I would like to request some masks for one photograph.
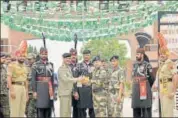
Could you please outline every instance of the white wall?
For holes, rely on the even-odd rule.
[[[4,38],[4,39],[8,39],[8,30],[9,30],[8,26],[5,25],[1,23],[1,39]]]

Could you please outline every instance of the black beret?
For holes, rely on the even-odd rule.
[[[96,61],[100,61],[101,60],[100,56],[97,56],[93,58],[92,62],[94,63]]]
[[[119,56],[115,55],[111,57],[110,60],[111,61],[114,59],[118,60],[119,58]]]
[[[77,54],[77,50],[72,48],[70,50],[70,54],[72,55],[76,55]]]
[[[83,54],[91,54],[91,51],[89,50],[85,50],[84,49]]]
[[[69,53],[65,53],[61,56],[64,58],[71,57],[71,54]]]

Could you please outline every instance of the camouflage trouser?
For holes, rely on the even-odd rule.
[[[105,93],[97,92],[93,92],[93,100],[94,106],[95,116],[98,117],[108,117],[107,114],[107,94]]]
[[[33,94],[29,94],[29,100],[26,107],[26,113],[27,117],[32,118],[33,117],[37,117],[37,111],[36,107],[35,100],[32,95]]]
[[[9,102],[9,96],[7,95],[0,95],[0,102],[2,109],[1,110],[4,116],[6,117],[10,117],[10,113]]]
[[[108,108],[108,117],[122,117],[123,102],[123,99],[122,102],[120,103],[117,102],[117,97],[119,96],[110,94],[108,98],[108,106],[107,104]]]

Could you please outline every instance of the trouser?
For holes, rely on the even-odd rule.
[[[15,95],[15,99],[12,99],[10,95],[9,97],[10,109],[10,117],[24,117],[25,113],[26,103],[26,91],[25,86],[19,85],[12,85],[14,89]]]
[[[73,118],[78,118],[78,109],[76,105],[74,106],[73,107]]]
[[[71,96],[69,95],[65,95],[67,96],[60,96],[60,117],[71,117]]]
[[[78,118],[86,118],[87,117],[87,113],[86,112],[87,108],[79,108],[78,111]],[[95,118],[94,108],[89,108],[89,113],[88,113],[90,118]]]
[[[74,99],[74,97],[72,97],[73,109],[73,114],[72,112],[73,116],[72,114],[73,118],[78,118],[78,111],[77,104],[77,100]]]
[[[151,108],[133,108],[133,114],[134,118],[142,118],[140,117],[145,118],[146,117],[151,118],[152,116],[152,112]]]
[[[173,92],[172,86],[173,88],[172,82],[168,82],[165,88],[167,88],[167,93],[162,92],[162,91],[164,88],[163,84],[160,84],[160,96],[161,110],[161,117],[173,117],[174,116],[173,112],[174,108],[174,97],[170,98],[167,96]]]
[[[0,101],[1,107],[1,111],[5,118],[6,117],[10,117],[10,113],[9,102],[9,96],[7,95],[0,95]]]
[[[51,116],[51,108],[37,108],[37,117],[40,118],[50,118]]]
[[[35,104],[35,99],[34,99],[32,94],[29,94],[29,100],[26,107],[26,114],[28,118],[32,118],[37,117],[37,110]]]

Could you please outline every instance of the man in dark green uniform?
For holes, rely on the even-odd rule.
[[[132,78],[133,83],[132,86],[132,100],[133,116],[137,118],[140,117],[152,117],[152,93],[151,88],[153,84],[154,81],[153,72],[151,64],[145,61],[144,60],[144,49],[138,47],[136,57],[136,61],[133,65]]]
[[[86,118],[87,114],[86,112],[87,108],[89,110],[89,114],[90,118],[94,118],[95,116],[93,105],[92,94],[92,89],[91,85],[86,85],[79,82],[77,84],[77,91],[79,95],[79,99],[77,103],[78,111],[78,118]],[[84,58],[83,62],[82,62],[77,65],[77,71],[80,77],[81,76],[82,76],[91,80],[92,76],[92,72],[94,69],[93,65],[90,60],[91,56],[91,51],[89,50],[84,50],[83,53],[83,58]]]

